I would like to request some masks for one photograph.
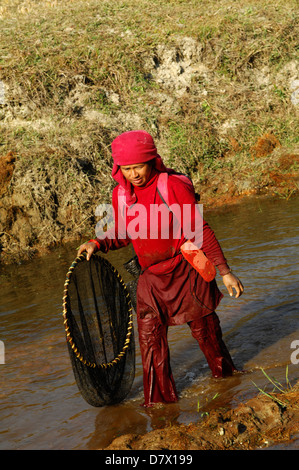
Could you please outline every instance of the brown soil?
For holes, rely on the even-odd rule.
[[[216,208],[238,203],[251,196],[274,196],[286,199],[298,194],[299,188],[299,150],[289,154],[287,149],[282,148],[274,135],[270,134],[265,134],[259,138],[255,145],[251,150],[251,163],[237,168],[229,172],[222,169],[208,173],[206,177],[198,186],[198,191],[201,195],[201,203],[208,209]],[[238,143],[233,137],[230,141],[232,147],[226,158],[231,160],[240,148]],[[201,172],[202,168],[197,168]]]
[[[265,448],[280,443],[289,443],[299,435],[299,383],[289,391],[281,394],[271,394],[272,398],[262,393],[246,402],[241,404],[235,409],[226,411],[214,410],[201,422],[187,425],[182,424],[167,427],[163,429],[154,430],[144,435],[128,434],[117,438],[104,450],[253,450],[259,448]]]
[[[256,144],[252,147],[251,152],[253,158],[257,158],[265,156],[271,154],[275,148],[280,147],[281,145],[277,138],[273,134],[269,133],[266,133],[266,134],[259,138]]]
[[[7,190],[7,188],[12,177],[13,171],[14,171],[15,157],[11,151],[7,155],[0,157],[0,198]]]

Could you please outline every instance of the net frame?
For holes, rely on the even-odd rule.
[[[113,359],[109,358],[109,362],[103,362],[99,364],[89,361],[79,349],[71,333],[68,315],[68,291],[72,278],[73,273],[78,264],[86,260],[86,253],[83,253],[73,261],[66,275],[63,294],[63,321],[69,352],[71,356],[71,362],[74,369],[74,359],[81,364],[81,370],[85,368],[91,372],[93,370],[93,374],[101,370],[110,369],[117,366],[117,364],[121,362],[128,350],[134,348],[133,306],[128,288],[116,268],[106,259],[98,255],[94,255],[100,263],[103,263],[104,267],[111,271],[116,278],[123,292],[128,315],[127,320],[127,329],[125,338],[123,344],[118,353]],[[95,406],[102,406],[102,400],[90,396],[90,392],[83,390],[81,381],[78,375],[78,370],[74,370],[76,380],[78,387],[86,401]],[[87,382],[87,388],[89,388],[89,384]],[[89,382],[90,378],[86,380]],[[113,401],[111,398],[111,404]]]

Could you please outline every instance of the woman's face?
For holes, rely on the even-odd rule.
[[[151,175],[152,169],[152,165],[148,163],[139,163],[141,164],[136,164],[130,165],[120,166],[122,173],[127,180],[135,186],[141,187],[145,185],[149,180]]]

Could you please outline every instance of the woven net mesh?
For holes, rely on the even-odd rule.
[[[82,254],[71,266],[65,283],[64,304],[64,321],[70,358],[77,385],[84,399],[93,406],[103,406],[120,402],[127,396],[131,389],[135,373],[135,351],[134,334],[132,318],[132,307],[129,292],[115,268],[106,259],[94,254],[88,262]]]

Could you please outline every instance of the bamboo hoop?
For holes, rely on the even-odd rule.
[[[76,357],[86,366],[92,368],[108,368],[118,363],[126,353],[132,338],[133,322],[133,309],[129,293],[126,285],[117,270],[104,258],[100,257],[102,262],[116,275],[123,288],[124,288],[129,315],[129,319],[128,324],[126,338],[122,349],[116,357],[109,362],[100,364],[86,360],[82,354],[79,351],[71,335],[67,315],[67,308],[68,286],[72,277],[73,271],[79,262],[86,260],[86,253],[83,253],[74,260],[67,273],[64,285],[63,302],[63,310],[64,326],[67,340],[69,343]]]

